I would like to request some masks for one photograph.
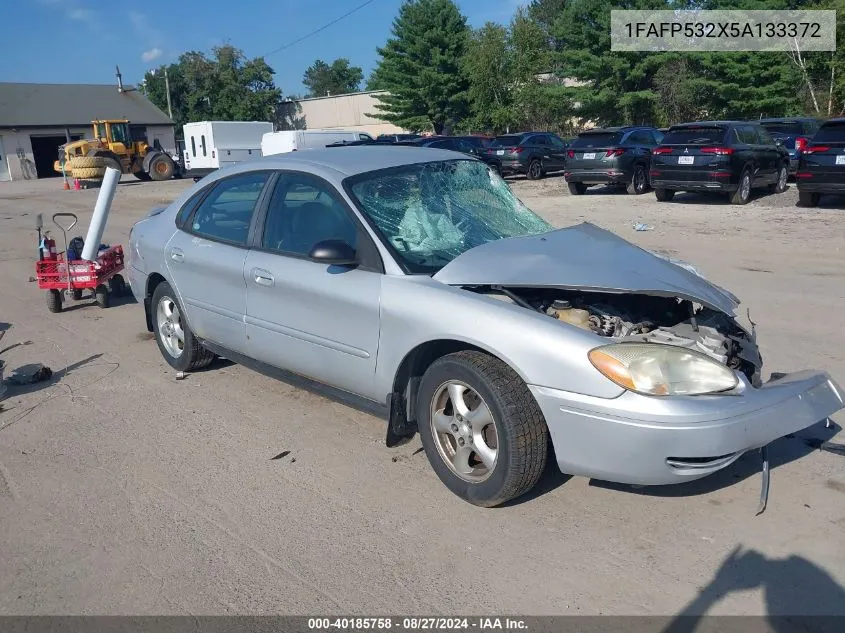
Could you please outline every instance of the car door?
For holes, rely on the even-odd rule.
[[[187,203],[179,217],[182,224],[165,246],[165,257],[171,282],[180,298],[193,332],[198,336],[239,352],[244,351],[246,336],[243,320],[246,304],[246,285],[244,277],[244,267],[250,236],[254,229],[255,211],[261,203],[271,171],[261,171],[238,174],[215,182]]]
[[[551,168],[555,170],[560,170],[564,169],[566,157],[567,146],[562,139],[552,134],[546,135],[551,164]]]
[[[756,169],[751,186],[758,187],[769,183],[771,178],[770,174],[771,170],[770,162],[765,147],[763,147],[755,125],[748,124],[738,127],[738,133],[741,141],[747,146],[747,150],[750,159]]]
[[[361,396],[375,399],[374,382],[380,323],[381,262],[374,244],[340,194],[330,183],[312,174],[287,170],[280,173],[252,248],[247,256],[245,267],[247,281],[245,322],[250,356],[275,366]],[[329,239],[345,241],[357,251],[359,266],[338,266],[312,261],[309,256],[315,244]]]
[[[781,161],[781,153],[774,139],[766,129],[756,124],[755,128],[758,140],[758,151],[762,158],[766,170],[768,183],[775,183],[778,178],[778,173]]]

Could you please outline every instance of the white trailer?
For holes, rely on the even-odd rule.
[[[267,156],[307,149],[320,148],[337,143],[360,141],[373,141],[372,137],[365,132],[329,129],[323,130],[316,129],[312,130],[281,131],[265,133],[261,140],[261,149],[262,155]]]
[[[183,128],[185,146],[184,153],[184,164],[187,176],[198,178],[227,165],[261,157],[261,144],[262,136],[273,131],[273,124],[269,122],[212,121],[186,123]]]

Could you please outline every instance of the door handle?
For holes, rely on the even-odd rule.
[[[270,272],[263,269],[257,268],[253,268],[251,272],[254,282],[259,285],[268,286],[274,286],[274,277]]]
[[[170,258],[175,262],[184,262],[184,254],[182,250],[174,247],[170,251]]]

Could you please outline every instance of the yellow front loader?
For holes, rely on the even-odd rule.
[[[127,174],[132,174],[141,180],[165,181],[179,174],[179,168],[169,154],[158,147],[151,146],[144,140],[132,141],[128,120],[97,120],[92,122],[93,138],[74,141],[60,146],[58,159],[54,164],[54,169],[59,172],[81,180],[101,180],[108,166]]]

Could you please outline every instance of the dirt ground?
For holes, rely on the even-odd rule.
[[[800,436],[773,444],[772,490],[767,513],[754,517],[760,485],[758,455],[747,455],[724,473],[679,487],[638,489],[561,476],[550,467],[536,493],[505,508],[486,510],[467,505],[447,491],[430,469],[417,439],[398,449],[385,449],[383,421],[225,361],[178,382],[145,328],[141,307],[129,300],[103,311],[86,301],[60,314],[48,314],[43,293],[30,281],[37,252],[35,214],[68,210],[80,214],[79,236],[85,234],[97,191],[62,191],[60,180],[0,184],[0,327],[9,327],[0,347],[21,344],[3,353],[7,375],[27,364],[46,363],[56,372],[50,382],[10,387],[0,418],[0,614],[482,614],[845,614],[845,457],[810,449]],[[559,226],[590,220],[636,243],[687,260],[742,299],[757,327],[768,372],[821,367],[845,386],[844,309],[845,302],[845,212],[834,199],[813,210],[795,208],[796,190],[736,207],[702,196],[681,196],[670,205],[600,189],[572,197],[559,176],[536,183],[512,182],[522,201]],[[104,241],[126,244],[130,225],[151,207],[167,203],[192,182],[143,183],[125,179],[116,196]],[[820,424],[802,436],[828,439],[840,429]],[[647,223],[652,230],[634,232],[635,222]]]

